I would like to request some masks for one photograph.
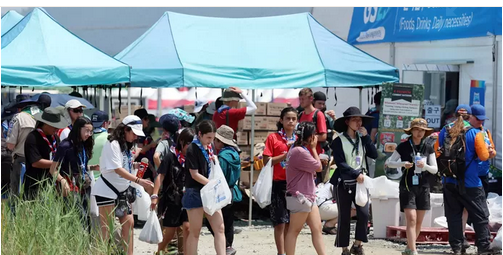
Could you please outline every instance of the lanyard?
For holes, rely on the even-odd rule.
[[[360,140],[358,135],[356,135],[356,143],[354,142],[353,141],[350,137],[345,131],[343,134],[351,144],[352,146],[353,144],[353,149],[352,153],[356,152],[355,156],[356,155],[359,155],[359,144]]]
[[[82,153],[79,154],[79,158],[81,163],[82,173],[82,177],[85,182],[85,176],[87,172],[87,157],[84,146],[82,152]]]
[[[231,107],[226,105],[222,105],[218,110],[218,113],[221,113],[225,110],[227,110],[231,108]]]
[[[51,146],[51,144],[44,132],[39,128],[37,128],[37,130],[42,137],[47,143],[53,155],[53,157],[56,151],[56,140],[54,136],[52,136],[52,138],[53,142]]]
[[[409,138],[409,141],[411,145],[413,152],[413,157],[415,157],[416,156],[418,152],[421,153],[422,153],[423,148],[424,144],[424,142],[422,139],[420,146],[419,151],[417,151],[416,150],[414,145],[411,138],[410,140]]]

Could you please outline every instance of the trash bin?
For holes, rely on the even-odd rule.
[[[398,198],[374,197],[371,198],[372,208],[373,226],[374,238],[386,238],[386,226],[399,226],[400,212],[400,206]]]

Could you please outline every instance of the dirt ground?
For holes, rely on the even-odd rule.
[[[254,254],[261,255],[276,255],[276,251],[272,227],[267,225],[248,227],[245,222],[235,222],[243,232],[235,235],[234,243],[234,247],[237,251],[237,255],[244,254],[250,255]],[[365,253],[376,255],[400,255],[406,246],[402,244],[394,243],[389,241],[372,238],[372,231],[371,231],[368,243],[364,244]],[[301,233],[297,242],[296,254],[303,255],[312,255],[316,253],[311,241],[310,229],[306,227]],[[215,253],[213,246],[213,237],[205,227],[203,227],[199,244],[199,255],[214,255]],[[137,239],[141,229],[135,229],[135,254],[153,254],[156,250],[156,245],[148,244]],[[443,245],[424,245],[418,247],[419,254],[450,254],[450,247]],[[341,254],[341,249],[334,247],[335,235],[324,235],[324,242],[327,254]],[[468,254],[476,254],[476,249],[472,247],[468,250]],[[353,231],[352,236],[355,236]]]

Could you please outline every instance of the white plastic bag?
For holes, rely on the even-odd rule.
[[[211,165],[211,171],[209,181],[200,191],[204,211],[209,215],[213,215],[217,211],[221,209],[232,202],[232,194],[228,184],[218,162],[216,164],[212,162]]]
[[[502,229],[501,227],[498,231],[496,236],[490,246],[490,248],[501,250],[502,248]]]
[[[367,188],[366,188],[364,183],[357,183],[356,186],[356,190],[355,201],[358,206],[363,207],[367,204],[368,200],[368,197]]]
[[[91,216],[95,216],[98,217],[99,215],[99,209],[97,205],[96,197],[93,195],[91,195],[90,198],[90,212]],[[95,180],[93,171],[90,172],[91,186],[91,190],[95,183]]]
[[[139,239],[139,240],[152,244],[158,244],[162,242],[163,238],[163,236],[159,220],[158,219],[155,210],[151,211],[150,211],[147,222],[145,224],[140,234]]]
[[[131,183],[131,186],[135,188],[136,190],[136,199],[134,203],[132,203],[132,205],[133,213],[137,215],[138,216],[138,220],[142,221],[146,221],[148,219],[150,210],[151,200],[149,195],[144,189],[142,186],[136,183]]]
[[[267,163],[262,169],[255,185],[253,186],[252,193],[256,201],[261,208],[265,208],[267,206],[271,204],[272,185],[273,181],[273,173],[272,160],[270,159]]]

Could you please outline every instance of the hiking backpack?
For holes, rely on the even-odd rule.
[[[463,179],[466,170],[473,160],[473,158],[467,166],[465,157],[466,151],[466,132],[472,128],[466,128],[455,138],[451,137],[448,130],[446,130],[445,136],[443,144],[439,144],[440,155],[437,159],[438,168],[440,175],[446,177],[450,177],[458,179]]]

